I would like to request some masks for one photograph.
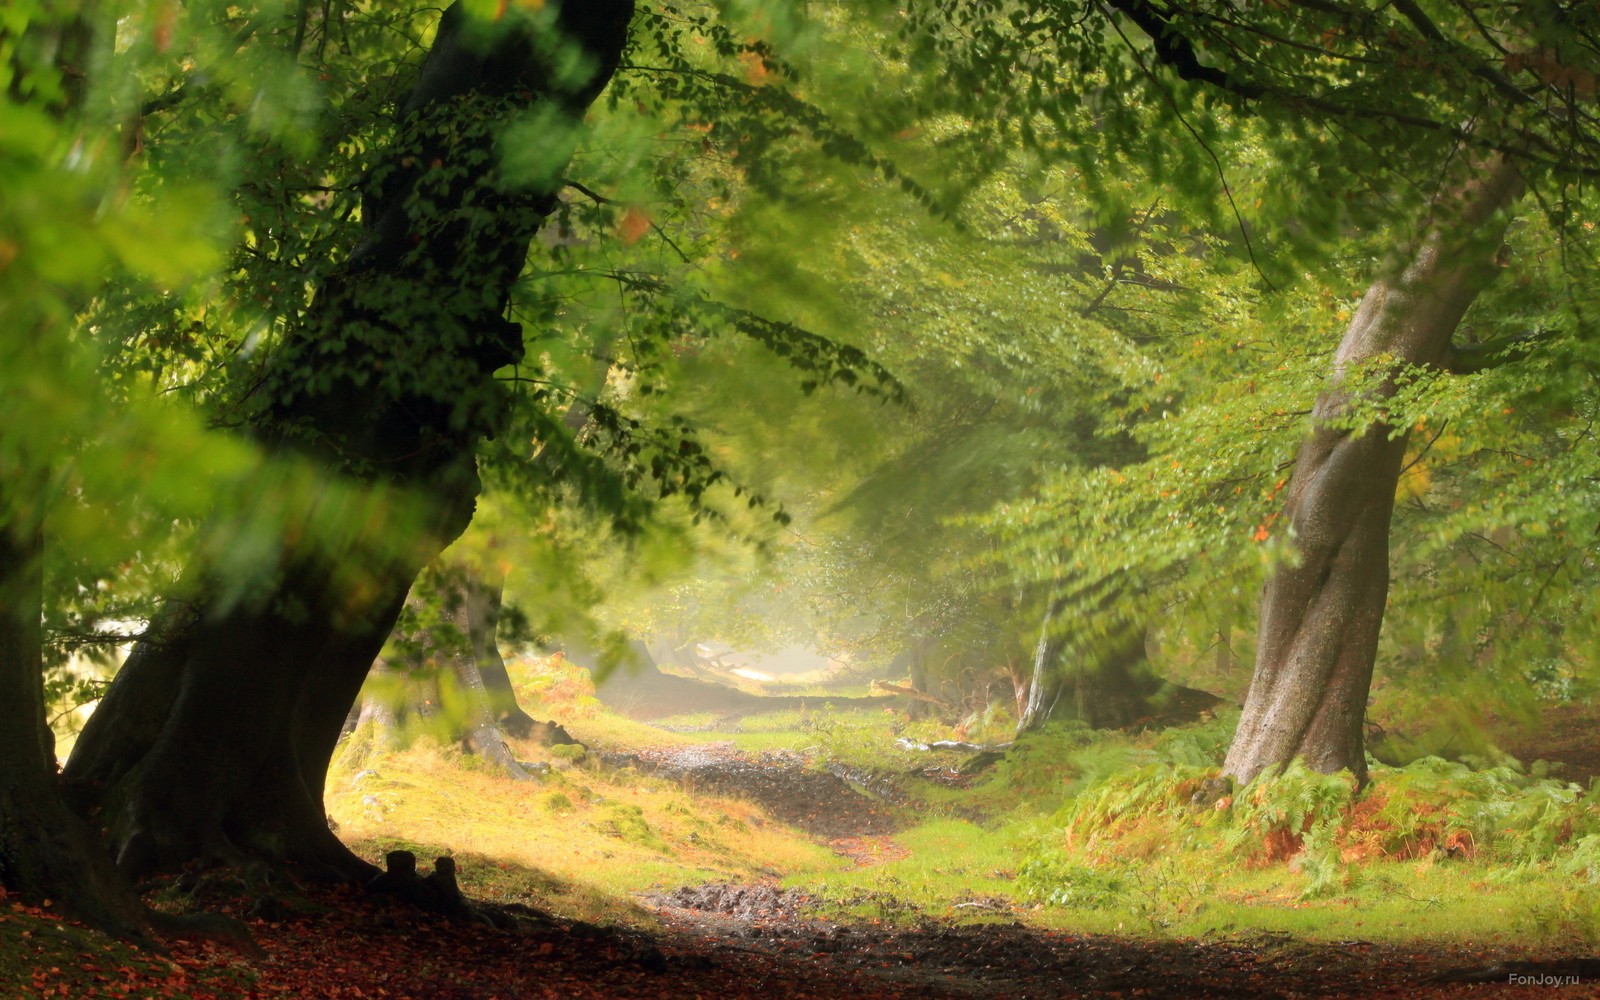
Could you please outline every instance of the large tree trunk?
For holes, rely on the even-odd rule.
[[[256,435],[270,453],[311,461],[334,490],[352,484],[372,490],[366,509],[350,512],[354,537],[340,554],[297,549],[305,522],[322,515],[318,490],[280,517],[275,554],[247,571],[249,588],[219,560],[200,557],[187,573],[187,599],[167,608],[154,640],[140,644],[82,734],[66,770],[75,792],[113,837],[121,867],[137,873],[199,859],[237,861],[246,853],[350,878],[371,872],[328,831],[321,801],[324,774],[346,715],[416,576],[470,522],[478,484],[473,455],[478,440],[494,431],[506,403],[491,373],[521,355],[520,328],[501,318],[531,239],[555,204],[553,180],[536,189],[512,187],[493,167],[499,128],[534,105],[554,106],[576,119],[601,90],[618,64],[632,10],[631,0],[565,4],[543,24],[583,49],[595,71],[580,82],[519,17],[470,27],[460,4],[447,11],[432,51],[402,112],[401,140],[373,173],[382,182],[365,207],[366,238],[318,291],[307,321],[288,334],[257,397]],[[412,520],[384,514],[409,507]],[[237,526],[218,523],[214,538]]]
[[[1313,412],[1314,429],[1300,449],[1283,510],[1299,558],[1275,570],[1263,591],[1255,671],[1241,720],[1224,765],[1225,773],[1241,783],[1295,758],[1324,773],[1345,769],[1366,780],[1363,723],[1389,582],[1388,541],[1391,514],[1406,444],[1406,428],[1378,422],[1357,433],[1337,425],[1352,405],[1349,393],[1336,386],[1319,398]],[[1465,312],[1496,271],[1494,259],[1507,221],[1503,214],[1521,194],[1521,179],[1509,163],[1495,162],[1484,167],[1468,185],[1437,204],[1424,234],[1394,274],[1374,281],[1352,319],[1335,358],[1335,378],[1370,364],[1442,365],[1448,362],[1451,338]],[[1379,399],[1392,395],[1395,385],[1386,381],[1375,390]]]

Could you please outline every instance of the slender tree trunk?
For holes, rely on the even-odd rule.
[[[488,705],[494,720],[505,732],[519,739],[529,738],[540,723],[524,711],[518,702],[497,641],[497,631],[503,602],[504,574],[491,567],[476,571],[468,570],[464,584],[464,608],[472,653],[485,688]]]
[[[437,620],[417,633],[403,638],[410,655],[400,669],[408,669],[412,676],[432,678],[421,687],[431,691],[437,705],[450,718],[459,720],[458,734],[465,749],[475,753],[517,779],[529,778],[508,747],[498,723],[491,694],[480,667],[483,650],[481,623],[473,623],[471,594],[476,583],[467,565],[445,563],[429,571],[422,579],[433,583],[438,607],[424,610],[418,601],[417,610]],[[398,714],[404,715],[416,710],[414,705],[395,706]],[[487,645],[493,646],[492,632]]]
[[[1034,730],[1052,720],[1077,719],[1094,728],[1118,728],[1155,713],[1156,698],[1168,685],[1147,668],[1144,629],[1128,625],[1079,650],[1070,662],[1067,653],[1074,644],[1067,635],[1052,635],[1048,620],[1036,648],[1025,706],[1017,728],[1018,734]]]
[[[1225,623],[1218,626],[1215,634],[1216,638],[1213,667],[1219,677],[1225,676],[1231,672],[1235,664],[1235,656],[1231,645],[1232,635],[1232,629],[1229,624]]]
[[[1406,445],[1406,429],[1379,422],[1358,433],[1337,425],[1352,401],[1337,385],[1314,406],[1314,429],[1300,449],[1286,495],[1284,514],[1299,558],[1273,572],[1263,592],[1254,676],[1241,720],[1224,765],[1225,774],[1242,783],[1298,757],[1323,773],[1346,769],[1366,780],[1363,724],[1389,581],[1388,544],[1391,513]],[[1389,361],[1417,366],[1446,364],[1451,338],[1465,312],[1496,271],[1494,260],[1506,225],[1504,213],[1520,195],[1522,183],[1513,165],[1499,161],[1486,165],[1469,185],[1437,203],[1423,235],[1395,274],[1374,281],[1349,325],[1335,359],[1335,381],[1354,368]],[[1392,382],[1377,388],[1380,399],[1394,393]]]
[[[58,791],[53,737],[44,721],[41,644],[43,539],[39,528],[0,523],[0,886],[31,901],[56,900],[63,911],[109,932],[140,939],[149,932],[142,903],[113,867],[90,829],[66,806]]]
[[[526,780],[530,777],[517,761],[506,743],[492,703],[492,696],[480,668],[480,643],[473,640],[474,629],[469,612],[469,593],[474,583],[464,574],[458,574],[454,581],[459,589],[459,599],[450,610],[448,620],[456,635],[448,647],[438,650],[436,658],[448,664],[455,683],[456,692],[464,701],[465,720],[463,741],[466,747],[513,778]],[[502,661],[500,671],[505,674]]]
[[[555,12],[553,31],[583,49],[595,71],[582,82],[547,58],[544,45],[516,18],[470,28],[460,4],[447,11],[431,53],[402,112],[402,141],[381,164],[379,188],[365,205],[366,238],[319,290],[307,321],[288,335],[261,390],[255,434],[269,452],[312,462],[334,484],[365,486],[373,491],[368,510],[351,512],[358,535],[339,555],[297,549],[300,521],[317,515],[318,498],[303,502],[280,520],[277,554],[254,569],[251,589],[240,595],[237,577],[202,557],[189,569],[188,602],[168,608],[156,640],[137,649],[81,735],[66,772],[80,801],[109,832],[124,870],[171,869],[195,859],[233,861],[250,854],[344,878],[372,872],[331,836],[321,805],[323,777],[342,723],[416,576],[471,520],[478,484],[473,455],[478,440],[495,431],[506,403],[491,373],[521,356],[520,328],[501,318],[531,239],[555,204],[554,181],[538,189],[514,187],[493,168],[499,127],[536,104],[560,109],[575,120],[605,85],[618,62],[632,11],[631,0],[573,1]],[[406,505],[421,514],[404,525],[382,511]]]
[[[371,736],[393,747],[404,741],[401,733],[410,717],[440,714],[456,723],[454,734],[466,748],[520,781],[529,777],[507,744],[508,719],[518,738],[534,738],[545,744],[576,743],[559,724],[535,720],[519,707],[495,639],[495,625],[500,604],[500,577],[487,584],[472,562],[441,560],[422,575],[417,586],[428,588],[422,597],[414,590],[406,604],[417,627],[399,624],[391,634],[387,653],[374,662],[370,676],[379,681],[346,718],[345,731],[351,732],[370,722]]]
[[[1169,682],[1155,673],[1148,660],[1146,627],[1142,623],[1125,620],[1114,624],[1105,634],[1089,638],[1074,635],[1053,626],[1063,607],[1058,600],[1048,609],[1035,652],[1025,703],[1017,727],[1018,735],[1035,730],[1051,720],[1076,719],[1094,728],[1122,728],[1144,721],[1160,719],[1164,724],[1190,720],[1221,701],[1210,693]],[[1121,595],[1113,592],[1101,601],[1102,608],[1111,608]]]

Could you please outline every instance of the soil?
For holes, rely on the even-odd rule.
[[[907,927],[837,923],[798,916],[809,903],[801,894],[772,887],[712,886],[655,896],[662,917],[681,940],[698,941],[695,951],[730,965],[748,957],[787,958],[814,966],[820,975],[846,971],[882,984],[858,996],[897,995],[902,989],[921,997],[1038,1000],[1045,998],[1304,998],[1507,996],[1549,996],[1553,975],[1577,975],[1580,996],[1582,980],[1596,981],[1588,966],[1485,965],[1484,957],[1453,949],[1418,949],[1356,941],[1316,945],[1278,936],[1215,942],[1155,940],[1059,933],[1031,928],[1011,920],[969,925],[927,921]],[[1546,977],[1535,987],[1524,982]]]
[[[676,780],[693,790],[747,799],[763,807],[771,817],[826,840],[886,834],[900,826],[898,805],[903,800],[891,780],[835,764],[819,767],[813,757],[785,750],[770,750],[751,755],[740,752],[729,742],[679,747],[663,747],[621,752],[600,752],[599,760],[614,767],[627,767]]]
[[[1592,996],[1599,963],[1483,968],[1483,957],[1439,948],[1425,951],[1355,941],[1315,946],[1279,937],[1207,942],[1074,935],[1035,930],[1010,921],[960,925],[930,922],[903,928],[843,924],[802,917],[811,900],[774,887],[724,886],[681,891],[660,897],[667,929],[655,935],[546,921],[514,933],[441,917],[356,890],[314,890],[289,913],[248,921],[259,949],[248,954],[206,941],[176,941],[164,955],[113,953],[56,917],[14,907],[0,919],[0,997],[185,997],[194,1000],[295,997],[323,1000],[527,1000],[757,1000],[922,1000],[1116,998],[1447,998]],[[1441,981],[1441,975],[1475,966],[1475,982]],[[249,900],[209,900],[206,906],[244,912]]]

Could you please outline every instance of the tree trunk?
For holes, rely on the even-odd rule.
[[[577,743],[560,724],[535,720],[520,708],[495,640],[495,625],[501,598],[501,576],[488,583],[470,561],[440,561],[423,574],[417,585],[427,587],[427,594],[407,598],[409,617],[395,626],[384,655],[374,662],[369,677],[377,681],[347,716],[344,731],[350,734],[367,724],[370,738],[394,749],[404,744],[408,720],[440,716],[451,723],[450,739],[459,739],[464,749],[494,764],[511,777],[522,780],[530,777],[507,745],[504,734],[514,725],[514,736],[548,745]]]
[[[908,646],[891,660],[888,669],[889,676],[897,676],[903,673],[908,676],[910,690],[919,694],[930,696],[929,701],[914,697],[907,701],[905,708],[908,717],[915,719],[926,717],[933,713],[936,704],[941,702],[929,689],[929,678],[928,661],[931,654],[931,643],[924,637],[918,636],[911,639]]]
[[[52,900],[59,911],[120,937],[143,941],[152,929],[143,903],[111,863],[93,830],[69,808],[61,793],[53,734],[47,722],[43,680],[44,519],[51,487],[48,466],[55,456],[43,459],[10,441],[0,453],[0,887],[34,904]],[[94,47],[106,37],[95,30],[97,12],[89,2],[66,11],[58,24],[47,18],[21,24],[37,51],[53,51],[62,76],[63,100],[50,111],[64,119],[81,109]],[[71,338],[48,310],[32,317],[25,303],[6,302],[8,335],[15,343],[4,361],[14,372],[35,373],[71,370],[58,352]],[[64,314],[75,310],[84,300],[80,292],[61,289]],[[5,57],[13,74],[26,65],[13,48]],[[25,414],[12,412],[7,419],[21,419]]]
[[[1144,630],[1127,626],[1080,653],[1075,664],[1064,662],[1070,643],[1068,636],[1051,635],[1048,622],[1037,646],[1025,706],[1017,727],[1018,734],[1035,730],[1052,720],[1077,719],[1094,728],[1117,728],[1149,714],[1152,699],[1164,684],[1145,667]]]
[[[383,684],[364,698],[357,722],[370,721],[378,731],[394,734],[386,741],[395,746],[399,730],[410,717],[441,715],[452,724],[452,738],[458,738],[466,751],[477,754],[519,781],[530,778],[506,744],[495,705],[496,699],[481,669],[485,637],[504,681],[504,693],[519,712],[490,630],[486,638],[481,620],[474,620],[472,591],[480,585],[464,564],[437,564],[422,576],[432,594],[409,598],[407,604],[416,628],[398,625],[391,635],[388,654],[373,664],[373,674],[401,684]],[[525,736],[536,722],[523,714],[529,723]]]
[[[478,486],[473,454],[479,439],[495,431],[507,401],[491,373],[521,355],[520,327],[501,318],[531,239],[555,204],[554,180],[537,189],[514,188],[492,167],[499,128],[532,105],[553,106],[579,118],[616,68],[632,11],[630,0],[564,4],[553,18],[554,30],[584,49],[595,72],[577,83],[519,17],[469,27],[461,5],[451,7],[402,113],[402,138],[374,174],[382,181],[365,206],[366,238],[319,290],[305,322],[287,334],[259,391],[254,433],[269,453],[312,463],[328,492],[355,485],[371,490],[364,508],[346,514],[356,536],[340,554],[299,549],[304,523],[326,515],[321,487],[282,514],[274,556],[240,574],[202,556],[188,569],[188,600],[168,606],[155,640],[140,644],[81,735],[66,772],[79,800],[112,835],[121,868],[133,872],[174,868],[194,859],[236,861],[249,854],[339,877],[363,877],[372,872],[329,833],[321,802],[324,776],[342,723],[416,576],[470,522]],[[218,520],[213,538],[239,528]],[[413,510],[413,520],[383,513]]]
[[[142,903],[112,866],[89,828],[66,806],[59,793],[53,738],[45,722],[42,680],[42,533],[36,528],[13,524],[0,524],[0,886],[31,901],[56,900],[62,911],[119,936],[142,938],[149,932]]]
[[[1062,612],[1058,603],[1048,611],[1035,654],[1025,702],[1017,726],[1018,735],[1036,730],[1051,720],[1076,719],[1093,728],[1122,728],[1147,720],[1168,723],[1188,721],[1221,701],[1214,694],[1169,683],[1154,673],[1147,660],[1145,627],[1126,622],[1112,628],[1107,634],[1088,641],[1057,633],[1051,627],[1053,619]]]
[[[503,598],[504,575],[491,567],[475,572],[468,570],[464,583],[464,608],[473,657],[484,685],[489,709],[496,724],[507,733],[519,739],[528,739],[540,723],[524,711],[517,700],[496,638]]]
[[[1347,768],[1363,782],[1366,776],[1363,724],[1389,581],[1388,542],[1391,512],[1406,446],[1406,428],[1379,422],[1357,433],[1337,424],[1350,411],[1351,397],[1336,385],[1313,408],[1313,432],[1300,448],[1283,510],[1299,558],[1273,571],[1262,597],[1255,672],[1241,719],[1223,771],[1242,784],[1299,756],[1312,769],[1328,773]],[[1497,161],[1484,167],[1469,185],[1435,205],[1429,224],[1402,269],[1373,283],[1349,325],[1335,359],[1335,380],[1359,366],[1390,361],[1417,366],[1444,364],[1452,336],[1466,310],[1496,272],[1494,260],[1507,221],[1502,214],[1520,195],[1522,183],[1513,166]],[[1379,399],[1394,394],[1392,381],[1376,389]]]

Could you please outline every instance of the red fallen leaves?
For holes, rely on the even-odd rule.
[[[825,936],[808,930],[789,940],[742,937],[721,944],[681,930],[658,941],[666,961],[626,936],[553,927],[520,936],[445,920],[357,892],[317,890],[313,895],[316,915],[250,925],[268,958],[256,963],[209,941],[175,941],[166,957],[122,949],[111,954],[76,930],[41,910],[40,933],[19,947],[15,924],[0,931],[0,997],[141,998],[145,1000],[531,1000],[670,1000],[769,998],[776,1000],[930,1000],[978,995],[1075,997],[1146,996],[1163,1000],[1285,994],[1327,997],[1402,1000],[1482,997],[1481,987],[1467,983],[1429,984],[1422,974],[1462,964],[1462,955],[1419,954],[1358,942],[1273,952],[1248,942],[1159,942],[1061,935],[993,924],[978,928],[885,929],[850,935],[848,947],[818,949]],[[1500,981],[1494,996],[1548,997],[1548,986]],[[860,970],[883,968],[893,981],[877,979]],[[1032,979],[995,978],[998,969]],[[20,954],[33,957],[33,965],[10,962]]]
[[[101,953],[73,950],[64,965],[59,954],[46,958],[17,982],[0,978],[0,997],[136,998],[148,1000],[231,1000],[238,998],[325,1000],[612,1000],[770,997],[803,1000],[867,997],[901,1000],[926,996],[926,992],[889,988],[849,972],[820,969],[802,960],[766,955],[740,956],[738,963],[721,963],[700,954],[666,948],[666,969],[642,956],[630,940],[559,928],[518,935],[446,920],[352,890],[313,890],[313,901],[323,912],[281,923],[251,922],[251,930],[268,957],[255,963],[227,947],[208,941],[174,940],[166,957],[133,952],[137,959],[113,966]],[[30,947],[48,947],[41,933]]]

